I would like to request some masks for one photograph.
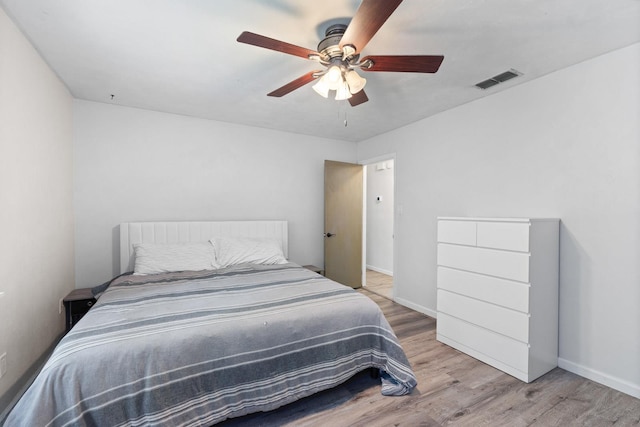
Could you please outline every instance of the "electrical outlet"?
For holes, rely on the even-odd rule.
[[[7,356],[6,352],[1,355],[0,356],[0,378],[2,378],[7,372],[7,359],[6,361]]]
[[[62,312],[64,308],[64,304],[63,299],[65,298],[60,298],[59,301],[58,308],[59,314],[62,314]]]

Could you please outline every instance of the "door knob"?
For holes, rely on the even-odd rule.
[[[330,233],[325,233],[325,235],[324,233],[325,237],[331,237],[337,235],[333,233],[328,232]]]

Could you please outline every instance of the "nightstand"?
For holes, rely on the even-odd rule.
[[[317,273],[324,276],[324,270],[320,268],[313,265],[304,265],[303,267],[307,269]]]
[[[95,304],[96,300],[93,295],[90,288],[86,288],[82,289],[76,289],[69,293],[63,300],[65,311],[66,332],[70,331],[73,326],[88,312],[91,307]]]

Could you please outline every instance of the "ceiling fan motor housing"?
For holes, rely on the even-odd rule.
[[[330,61],[335,58],[340,57],[342,59],[343,53],[339,46],[340,41],[347,28],[347,25],[341,24],[335,24],[328,27],[325,31],[325,37],[318,45],[317,50],[325,60]]]

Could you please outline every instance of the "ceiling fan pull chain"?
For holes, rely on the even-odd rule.
[[[346,103],[344,102],[339,103],[341,104],[338,113],[340,119],[340,115],[343,115],[343,123],[344,127],[348,127],[347,112]]]

